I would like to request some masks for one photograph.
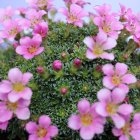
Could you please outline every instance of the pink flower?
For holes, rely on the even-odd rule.
[[[21,27],[18,22],[17,20],[10,20],[5,22],[4,21],[2,33],[2,37],[10,40],[14,40],[17,34],[21,32],[22,31]]]
[[[112,64],[108,64],[104,65],[102,69],[105,76],[103,79],[103,84],[106,88],[111,89],[113,89],[117,87],[123,89],[124,89],[124,91],[128,93],[129,90],[128,85],[136,82],[137,80],[135,76],[129,73],[128,72],[128,66],[126,64],[122,63],[117,63],[115,66],[115,68]]]
[[[129,140],[131,136],[134,140],[140,140],[140,113],[136,113],[134,116],[134,118],[132,122],[130,122],[130,116],[125,116],[125,118],[126,122],[124,127],[120,129],[116,128],[115,127],[112,131],[115,136],[119,137],[119,140]]]
[[[1,123],[5,123],[13,118],[13,117],[15,114],[17,118],[21,120],[26,120],[30,118],[30,111],[28,107],[30,105],[30,101],[28,100],[29,101],[21,99],[16,102],[12,103],[14,102],[9,101],[8,97],[6,95],[5,98],[1,101],[0,102],[0,121]]]
[[[43,10],[38,11],[34,9],[28,9],[26,13],[26,17],[30,22],[31,26],[33,27],[41,22],[43,22],[43,16],[47,13]]]
[[[37,34],[41,35],[42,39],[44,36],[45,38],[48,32],[48,24],[46,22],[42,22],[40,23],[35,26],[33,31],[34,35]]]
[[[6,130],[8,125],[8,121],[4,122],[1,123],[0,121],[0,130]]]
[[[31,78],[32,78],[33,75],[31,73],[27,72],[28,73],[22,73],[18,68],[14,68],[9,71],[8,76],[9,80],[3,80],[0,85],[0,94],[8,94],[8,100],[11,102],[16,102],[20,99],[30,100],[32,96],[32,90],[28,87],[26,86]]]
[[[26,0],[27,3],[30,3],[28,4],[34,8],[38,8],[43,9],[45,7],[47,7],[47,10],[50,10],[53,6],[53,0]]]
[[[67,22],[70,24],[77,25],[75,26],[82,27],[83,26],[83,22],[82,18],[88,16],[88,13],[84,11],[81,7],[75,4],[72,4],[70,7],[70,11],[67,11],[69,10],[65,8],[61,8],[59,11],[64,14],[67,18]]]
[[[55,60],[52,65],[53,69],[53,70],[58,71],[62,70],[62,62],[59,60]]]
[[[99,30],[105,33],[110,37],[116,39],[118,39],[119,31],[123,29],[123,26],[121,22],[116,19],[114,15],[107,15],[103,17],[100,17],[98,16],[94,18],[94,22],[96,26],[97,25],[99,28]]]
[[[107,89],[101,89],[98,93],[98,98],[99,102],[98,102],[96,107],[95,109],[97,113],[103,117],[111,117],[114,123],[117,128],[121,128],[125,126],[125,118],[124,120],[123,115],[128,115],[133,112],[133,106],[129,104],[122,104],[122,103],[124,100],[126,96],[126,95],[123,91],[123,90],[116,88],[111,94],[111,91]]]
[[[105,119],[104,118],[100,116],[95,112],[96,104],[93,104],[91,107],[90,104],[86,99],[82,99],[84,100],[79,101],[78,105],[78,109],[79,113],[78,115],[76,114],[71,115],[71,116],[68,121],[68,127],[74,130],[79,130],[80,128],[80,135],[82,139],[88,140],[93,138],[95,134],[99,134],[103,133],[104,126],[105,122]]]
[[[86,44],[88,48],[86,54],[86,56],[87,58],[92,60],[98,58],[106,59],[110,60],[114,60],[114,54],[112,53],[107,53],[106,50],[109,50],[115,47],[116,45],[117,44],[115,39],[109,37],[108,39],[107,36],[104,32],[99,32],[97,36],[92,38],[93,37],[87,37],[84,39],[84,43]]]
[[[64,0],[67,5],[76,4],[82,7],[87,4],[91,4],[89,2],[85,2],[85,0]]]
[[[0,22],[3,23],[6,21],[11,20],[15,13],[15,10],[11,8],[13,7],[7,7],[6,9],[2,9],[1,7],[0,12]]]
[[[120,19],[123,21],[127,21],[128,18],[129,20],[129,18],[132,13],[132,9],[129,8],[128,10],[124,5],[120,4],[121,11],[119,13]]]
[[[29,59],[31,59],[36,56],[40,54],[44,51],[44,47],[42,47],[40,46],[42,42],[42,40],[41,36],[37,34],[38,35],[34,35],[32,39],[29,37],[25,37],[20,39],[20,47],[19,45],[16,49],[16,53],[18,53],[18,54],[23,56],[24,58],[28,60]]]
[[[55,126],[51,125],[51,121],[50,117],[47,116],[47,115],[43,115],[39,118],[38,123],[37,125],[35,122],[30,122],[26,124],[26,131],[30,134],[29,139],[30,140],[52,140],[50,139],[54,137],[57,136],[58,132],[58,128]]]

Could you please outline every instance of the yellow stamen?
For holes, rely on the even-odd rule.
[[[81,116],[81,121],[84,126],[88,126],[91,125],[91,124],[93,120],[92,116],[89,114],[85,114]]]
[[[18,82],[19,83],[14,83],[13,86],[13,90],[17,92],[20,92],[24,90],[25,88],[25,87],[22,83]]]
[[[102,46],[96,45],[95,45],[93,50],[93,54],[98,55],[96,56],[103,54],[104,52],[102,48],[100,47]]]
[[[28,48],[28,52],[31,54],[35,53],[37,51],[37,47],[31,46],[32,47]]]
[[[77,17],[71,14],[69,17],[70,20],[74,22],[77,21]]]
[[[45,5],[47,2],[47,0],[38,0],[37,4],[40,5]]]
[[[112,77],[112,83],[115,85],[119,85],[121,82],[121,78],[119,76],[115,75]]]
[[[128,136],[129,136],[130,127],[130,123],[126,123],[124,127],[121,129],[123,133],[124,134]]]
[[[48,133],[46,129],[44,128],[39,128],[37,132],[38,137],[40,138],[44,138],[47,134]]]
[[[15,111],[17,109],[18,105],[18,103],[17,102],[13,103],[12,103],[8,101],[6,104],[7,104],[7,108],[12,111]]]
[[[118,106],[112,103],[109,103],[106,108],[106,111],[111,115],[115,114],[117,111]]]
[[[12,29],[9,31],[9,33],[11,36],[17,34],[18,33],[18,29],[16,27]]]

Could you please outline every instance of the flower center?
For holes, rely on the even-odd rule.
[[[107,33],[111,31],[111,30],[110,26],[104,25],[103,27],[103,31]]]
[[[35,53],[37,51],[37,47],[33,46],[32,46],[28,48],[28,52],[31,54]]]
[[[121,129],[123,133],[124,134],[128,136],[129,136],[130,128],[130,123],[126,123],[124,127]]]
[[[12,36],[17,34],[18,33],[18,29],[16,27],[14,28],[9,31],[9,35],[11,35]]]
[[[25,87],[22,83],[18,82],[18,83],[13,84],[13,90],[17,92],[20,92],[24,90],[25,88]]]
[[[40,138],[44,138],[47,134],[48,133],[46,129],[44,128],[39,128],[37,132],[38,137]]]
[[[119,85],[121,82],[121,78],[119,76],[115,75],[112,77],[112,83],[115,85]]]
[[[88,126],[91,125],[91,124],[93,120],[92,116],[89,114],[85,114],[81,116],[81,122],[84,126]]]
[[[115,114],[117,111],[118,106],[112,103],[109,103],[106,108],[106,111],[111,115]]]
[[[38,0],[37,4],[40,5],[46,5],[47,1],[48,0]]]
[[[94,49],[93,50],[93,54],[98,55],[104,54],[103,53],[104,51],[103,50],[99,45],[95,45]]]
[[[6,105],[7,103],[7,108],[12,111],[15,111],[17,109],[18,105],[18,103],[17,102],[13,103],[12,103],[8,101],[7,101]]]
[[[38,19],[34,17],[35,18],[31,19],[31,26],[37,25],[39,23],[39,19]]]
[[[69,19],[74,22],[77,21],[77,17],[71,14],[70,13]]]

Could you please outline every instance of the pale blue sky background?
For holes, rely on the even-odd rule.
[[[102,3],[107,3],[112,5],[113,9],[113,11],[117,11],[119,8],[119,3],[121,3],[127,6],[128,7],[132,8],[134,12],[140,12],[140,0],[85,0],[92,3],[92,6],[99,5],[104,4]],[[27,6],[27,3],[25,3],[25,0],[0,0],[0,8],[9,6],[10,5],[14,7],[18,7]],[[61,1],[63,0],[54,0],[54,3],[56,7],[61,7],[65,4]],[[91,11],[92,7],[91,9],[91,6],[87,6],[89,7],[85,8]]]

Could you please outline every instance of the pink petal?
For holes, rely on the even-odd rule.
[[[87,113],[90,109],[90,105],[89,101],[88,101],[85,99],[84,99],[78,102],[78,108],[79,112],[83,114]]]
[[[33,76],[34,75],[28,72],[23,74],[22,82],[24,85],[28,84],[28,83]]]
[[[124,118],[117,114],[116,114],[112,116],[111,117],[116,127],[119,129],[123,127],[124,127],[125,123],[125,122]]]
[[[93,54],[93,52],[89,49],[87,49],[86,56],[88,59],[92,60],[97,58],[97,56]]]
[[[114,60],[114,54],[113,53],[109,53],[105,52],[99,56],[103,59],[111,60]]]
[[[107,34],[103,33],[105,32],[99,31],[98,35],[97,33],[96,41],[100,44],[104,43],[107,39]]]
[[[100,134],[104,132],[104,125],[100,123],[95,122],[94,124],[93,122],[94,128],[93,130],[95,132],[93,133]]]
[[[133,118],[134,121],[139,121],[140,123],[140,113],[136,113],[134,116],[134,120]]]
[[[35,134],[29,136],[29,140],[39,140],[37,135]]]
[[[123,74],[127,73],[128,69],[128,66],[126,64],[122,63],[118,63],[115,65],[116,73],[119,75],[125,75]]]
[[[26,54],[27,50],[27,47],[25,46],[18,46],[16,49],[16,53],[21,55]]]
[[[20,97],[19,97],[18,93],[12,92],[11,91],[8,95],[8,99],[9,101],[14,103],[14,102],[18,101]]]
[[[117,44],[116,40],[112,38],[108,38],[106,42],[102,45],[102,48],[105,50],[109,50],[115,47]]]
[[[58,135],[58,128],[55,126],[50,126],[49,129],[49,135],[52,137],[54,137]]]
[[[134,140],[140,140],[140,130],[139,129],[137,130],[132,131],[134,130],[131,131],[131,136],[132,136]]]
[[[37,124],[34,122],[29,122],[28,124],[27,122],[25,129],[26,127],[26,131],[30,134],[32,134],[36,133],[36,132],[38,128]]]
[[[99,101],[110,102],[111,100],[111,91],[107,89],[103,88],[105,89],[101,89],[97,94],[97,97]]]
[[[137,80],[135,76],[131,74],[127,74],[122,77],[122,82],[127,84],[131,84],[136,82]]]
[[[12,89],[12,84],[8,81],[3,81],[5,82],[1,82],[0,85],[0,94],[2,94],[10,92]]]
[[[95,109],[98,114],[104,117],[107,117],[108,115],[108,114],[106,110],[106,103],[103,102],[99,103],[101,102],[97,103],[97,105]]]
[[[42,38],[39,34],[35,34],[32,39],[32,45],[39,47],[40,46],[42,42]]]
[[[76,22],[73,24],[79,27],[83,27],[83,21],[81,20]]]
[[[91,37],[86,37],[83,42],[88,46],[88,49],[89,47],[92,51],[94,45],[95,45],[94,39]]]
[[[121,129],[114,128],[112,131],[113,135],[118,137],[119,136],[123,135],[122,134],[122,133]]]
[[[94,136],[95,135],[92,127],[82,127],[80,130],[80,134],[81,138],[85,140],[89,140],[93,138]]]
[[[6,130],[8,125],[8,121],[7,121],[3,123],[0,123],[0,130]]]
[[[58,10],[61,14],[62,13],[66,16],[68,16],[68,10],[65,8],[61,8]]]
[[[9,80],[13,83],[20,82],[22,81],[22,72],[17,68],[14,68],[10,69],[10,70],[8,74],[8,76]]]
[[[126,135],[122,135],[119,139],[120,140],[129,140],[129,139]]]
[[[39,55],[40,54],[44,51],[44,47],[39,47],[36,53],[35,54],[35,55]]]
[[[45,127],[43,128],[48,128],[51,123],[51,121],[50,117],[46,115],[42,115],[39,119],[39,121],[38,121],[40,126]]]
[[[79,15],[77,14],[81,13],[82,9],[81,7],[75,4],[72,4],[70,7],[70,13],[72,13],[74,15]]]
[[[103,84],[106,88],[111,89],[112,89],[116,86],[112,83],[112,77],[106,76],[103,78]]]
[[[22,120],[26,120],[30,118],[30,110],[27,108],[21,108],[17,109],[15,114],[16,114],[18,119]]]
[[[129,87],[128,86],[124,84],[120,84],[118,87],[120,89],[124,91],[124,93],[128,94],[129,90]]]
[[[22,56],[24,57],[24,58],[28,60],[33,58],[35,56],[33,55],[28,53]]]
[[[0,122],[4,123],[5,122],[11,120],[13,116],[13,113],[10,111],[6,109],[0,109]]]
[[[93,21],[94,19],[94,24],[100,27],[101,27],[102,21],[101,17],[94,17]]]
[[[125,115],[130,115],[133,111],[133,106],[129,104],[123,104],[119,106],[118,111],[120,114]]]
[[[115,88],[112,92],[112,99],[113,103],[118,104],[122,102],[123,102],[126,97],[127,94],[125,93],[127,92],[123,92],[125,91],[119,88]]]
[[[77,115],[73,115],[69,118],[68,123],[68,127],[74,130],[79,130],[81,128],[80,117]]]
[[[102,70],[105,75],[110,76],[114,75],[114,66],[111,64],[107,64],[103,66]]]
[[[26,87],[24,90],[24,92],[23,90],[20,94],[19,92],[19,97],[26,100],[30,100],[32,96],[32,90],[30,88]]]
[[[23,46],[30,46],[31,44],[31,39],[29,37],[25,37],[20,39],[20,44]]]

